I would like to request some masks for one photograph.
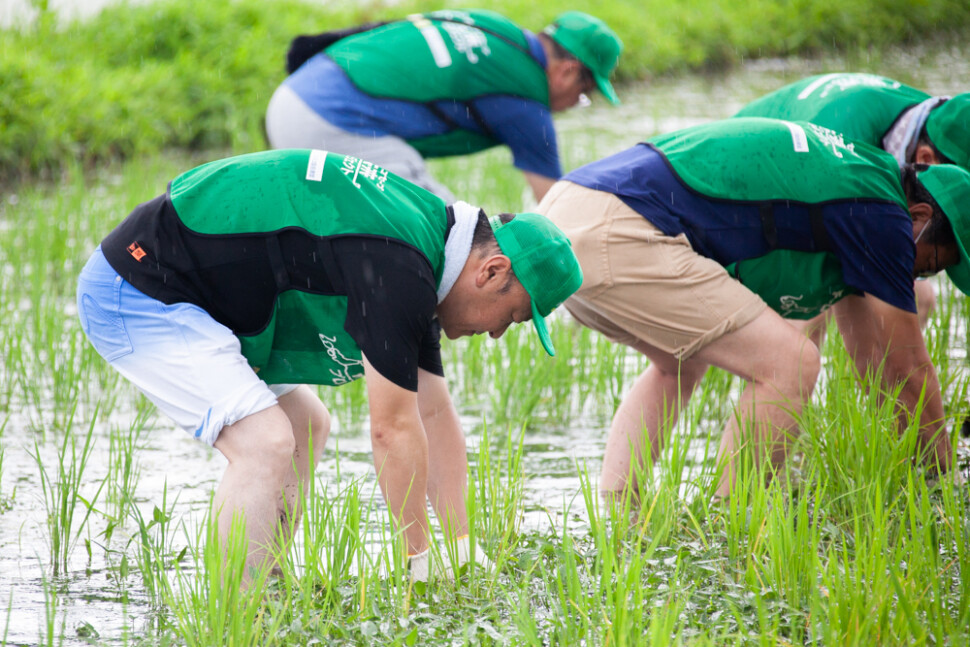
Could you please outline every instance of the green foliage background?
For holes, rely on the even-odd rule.
[[[536,31],[565,9],[581,9],[600,16],[618,31],[626,46],[617,77],[622,81],[640,80],[672,71],[719,68],[753,57],[816,53],[829,50],[857,51],[965,31],[970,24],[970,4],[963,0],[748,0],[734,4],[715,0],[614,0],[605,4],[588,0],[499,0],[492,2],[439,2],[423,1],[312,4],[290,0],[236,0],[212,3],[189,0],[163,0],[145,5],[110,7],[93,19],[62,24],[46,10],[34,22],[0,31],[0,184],[19,177],[46,175],[77,161],[86,164],[173,147],[196,149],[228,146],[240,152],[263,149],[262,119],[268,98],[285,75],[282,63],[291,38],[298,33],[315,33],[370,20],[387,19],[446,6],[487,6]]]

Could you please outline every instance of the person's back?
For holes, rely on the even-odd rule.
[[[324,48],[316,54],[305,43],[312,37],[298,37],[291,48],[290,67],[297,66],[272,97],[266,117],[267,138],[273,148],[314,147],[357,156],[375,162],[451,201],[451,193],[428,174],[423,158],[469,154],[500,144],[510,147],[514,165],[523,172],[538,197],[562,173],[551,112],[575,105],[581,92],[590,92],[598,86],[611,101],[617,101],[608,79],[622,49],[619,39],[603,22],[580,12],[565,13],[541,35],[533,34],[493,11],[463,10],[411,15],[407,18],[317,39]]]
[[[833,73],[804,78],[753,101],[737,112],[733,117],[761,117],[811,122],[841,133],[846,137],[878,147],[892,154],[900,166],[909,163],[954,163],[968,168],[970,161],[970,96],[965,93],[952,97],[934,96],[884,76],[861,73]]]
[[[723,120],[655,137],[645,143],[571,172],[563,179],[615,194],[668,236],[685,235],[696,252],[716,261],[785,317],[808,318],[849,293],[868,292],[904,310],[913,310],[910,221],[897,167],[890,156],[873,147],[844,140],[840,134],[814,124],[755,118]]]
[[[883,138],[904,111],[928,99],[931,95],[888,78],[870,74],[848,73],[835,73],[808,77],[783,87],[750,103],[736,113],[734,117],[764,117],[816,123],[841,133],[847,137],[881,147]]]

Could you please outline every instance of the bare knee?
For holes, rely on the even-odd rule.
[[[312,441],[314,456],[318,460],[327,441],[331,427],[331,416],[327,408],[315,393],[307,385],[302,385],[295,390],[283,396],[279,400],[281,406],[290,420],[297,443],[300,447],[304,448]]]
[[[817,346],[806,338],[800,343],[791,356],[786,356],[782,368],[777,374],[777,380],[775,386],[785,395],[793,399],[800,400],[807,399],[814,389],[821,371],[821,355]]]
[[[921,327],[925,327],[929,318],[936,308],[936,295],[932,283],[925,281],[919,281],[915,283],[915,288],[917,310]]]
[[[313,453],[316,460],[319,460],[328,438],[332,421],[330,413],[324,405],[320,402],[320,406],[316,408],[310,417],[310,436],[312,440]]]
[[[285,475],[293,470],[293,461],[297,449],[294,435],[291,428],[288,424],[285,430],[281,429],[277,432],[267,436],[259,446],[253,448],[253,462],[257,464],[252,468],[257,471],[265,470],[265,474],[274,476]]]
[[[260,478],[280,478],[291,466],[296,447],[293,430],[289,420],[280,407],[276,406],[248,416],[237,422],[222,429],[214,446],[226,456],[231,468],[240,469]]]

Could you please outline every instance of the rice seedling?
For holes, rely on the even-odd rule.
[[[173,535],[179,525],[172,525],[177,498],[169,506],[167,501],[168,489],[166,482],[160,507],[156,504],[152,509],[151,519],[147,521],[140,507],[132,502],[128,507],[129,516],[136,526],[136,530],[128,544],[135,543],[135,561],[141,575],[142,585],[152,608],[157,611],[163,608],[165,597],[166,573],[170,571],[185,558],[189,546],[184,547],[177,553],[174,548]]]
[[[64,642],[66,620],[59,612],[61,607],[60,592],[56,579],[44,576],[41,583],[44,597],[44,621],[39,638],[38,644],[47,647],[61,646]]]
[[[181,641],[186,645],[197,646],[217,644],[239,646],[265,644],[267,637],[272,637],[279,627],[277,622],[261,613],[263,602],[261,596],[245,592],[241,588],[246,567],[247,548],[242,519],[235,515],[227,542],[220,539],[216,520],[210,518],[188,543],[200,548],[190,553],[192,569],[186,570],[180,565],[176,567],[176,575],[171,582],[165,578],[164,597],[170,609]],[[268,572],[264,569],[256,577],[251,589],[258,591],[264,589]]]
[[[122,519],[128,511],[128,507],[134,500],[134,492],[139,478],[140,470],[135,454],[145,428],[146,420],[144,416],[137,416],[125,431],[120,425],[112,425],[109,437],[108,471],[105,481],[108,487],[106,497],[108,503],[113,508],[107,513],[114,519]]]
[[[50,566],[54,576],[62,574],[67,568],[70,556],[94,509],[95,504],[104,486],[103,481],[94,493],[86,498],[81,495],[81,486],[93,447],[94,439],[94,424],[92,420],[80,447],[74,434],[63,435],[62,443],[57,452],[56,474],[49,471],[44,462],[44,455],[39,444],[35,441],[32,455],[39,472],[43,502],[46,508]]]

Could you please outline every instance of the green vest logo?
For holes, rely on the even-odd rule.
[[[796,314],[814,316],[824,312],[840,299],[847,294],[845,289],[829,291],[829,300],[822,301],[823,297],[820,293],[817,300],[813,300],[802,305],[802,301],[806,295],[783,295],[779,297],[779,313],[784,318],[797,318],[792,316]]]
[[[442,27],[448,34],[454,47],[459,53],[464,54],[470,63],[476,64],[480,59],[474,48],[479,48],[482,56],[486,57],[491,54],[485,34],[480,30],[464,25],[452,23],[443,23]]]
[[[336,345],[337,338],[328,336],[320,333],[319,337],[326,350],[327,354],[332,361],[340,366],[340,369],[328,369],[333,378],[333,385],[341,385],[355,380],[364,376],[363,365],[362,360],[358,360],[346,357]]]
[[[824,146],[831,148],[831,152],[837,157],[843,159],[842,150],[852,154],[855,152],[855,144],[845,141],[842,134],[827,128],[819,126],[815,124],[807,124],[821,140]]]

